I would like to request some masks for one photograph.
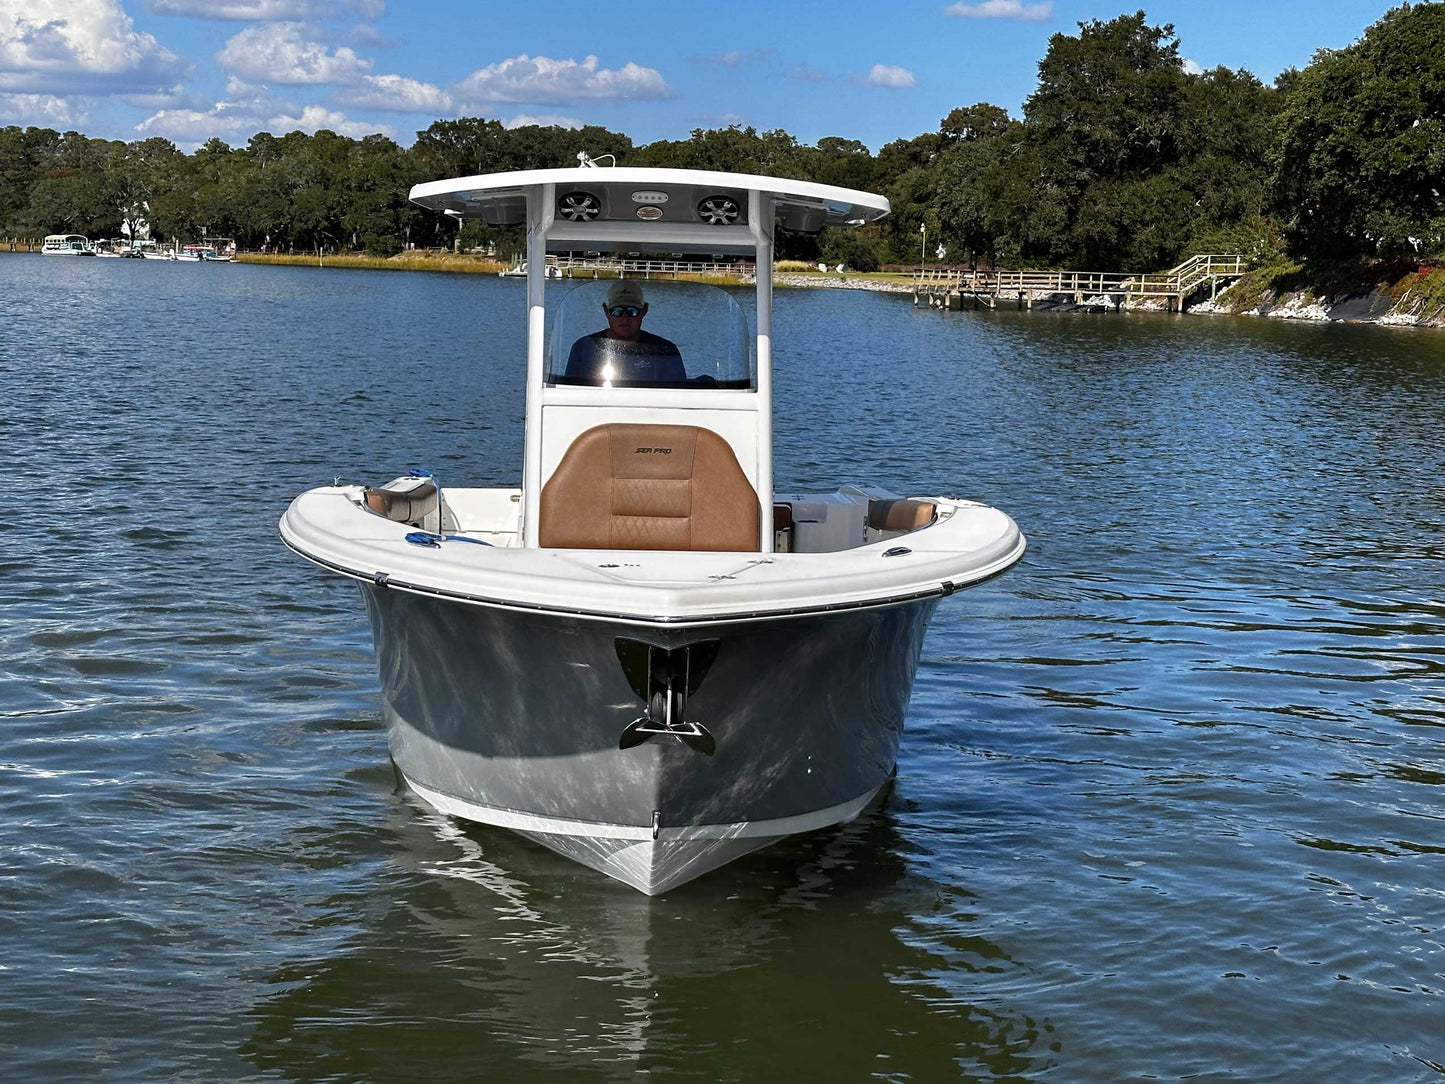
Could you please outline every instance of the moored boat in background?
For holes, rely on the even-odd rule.
[[[45,236],[40,250],[42,255],[59,256],[93,256],[95,252],[94,247],[86,236],[78,234],[56,234]]]

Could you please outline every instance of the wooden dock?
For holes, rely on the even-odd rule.
[[[1181,311],[1189,300],[1208,288],[1211,299],[1243,273],[1245,260],[1240,255],[1195,255],[1169,271],[1153,273],[1113,273],[1058,270],[920,270],[915,282],[914,303],[955,310],[966,307],[995,309],[1002,305],[1016,305],[1018,309],[1032,308],[1036,301],[1069,300],[1078,305],[1089,303],[1107,305],[1116,311],[1144,299],[1164,299],[1167,312]]]

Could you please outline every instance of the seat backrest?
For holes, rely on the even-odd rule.
[[[759,545],[759,500],[728,443],[712,431],[694,426],[614,423],[591,428],[576,438],[541,491],[538,542],[544,548],[758,551]]]
[[[899,531],[910,532],[933,523],[937,515],[937,506],[932,502],[904,499],[875,499],[869,501],[866,519],[867,526],[882,531]]]

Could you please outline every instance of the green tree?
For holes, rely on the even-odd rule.
[[[378,255],[391,255],[403,248],[409,235],[415,207],[406,200],[414,172],[410,159],[395,142],[382,135],[369,135],[354,147],[349,159],[345,185],[345,207],[342,220],[350,245]]]
[[[119,224],[106,168],[114,147],[108,141],[89,138],[77,132],[66,132],[53,146],[53,151],[42,166],[43,172],[30,187],[25,208],[19,215],[22,225],[35,233],[76,232],[99,235],[117,232]]]
[[[850,270],[866,273],[876,271],[881,266],[885,252],[883,245],[866,230],[853,228],[827,228],[819,240],[822,261],[832,265],[841,265]]]
[[[811,179],[821,183],[858,190],[868,191],[874,188],[876,177],[876,163],[867,146],[859,141],[835,136],[818,139],[810,168]]]
[[[910,170],[918,168],[927,169],[935,162],[946,141],[938,132],[928,132],[909,139],[894,140],[883,146],[876,158],[875,183],[879,189],[885,190]]]
[[[29,232],[33,226],[27,213],[31,200],[32,189],[59,154],[63,136],[55,130],[31,127],[23,129],[17,126],[0,127],[0,230],[7,234]]]
[[[1007,109],[985,102],[981,102],[969,107],[955,108],[940,122],[939,131],[946,141],[966,141],[987,140],[1003,134],[1009,129],[1011,122]]]
[[[1026,103],[1022,123],[1010,122],[1002,110],[984,103],[951,112],[940,125],[934,208],[945,237],[975,260],[1099,270],[1141,270],[1170,265],[1191,249],[1219,236],[1219,227],[1249,221],[1260,238],[1271,235],[1264,222],[1269,122],[1279,96],[1248,73],[1225,69],[1194,75],[1185,72],[1172,26],[1151,26],[1143,11],[1109,20],[1080,23],[1078,35],[1055,34],[1039,67],[1039,83]]]
[[[749,173],[797,179],[812,179],[809,153],[812,149],[800,144],[790,133],[780,130],[759,133],[755,128],[734,125],[726,128],[693,130],[688,140],[678,141],[657,141],[636,150],[627,160],[627,164]]]
[[[1274,197],[1287,220],[1289,241],[1300,254],[1318,257],[1365,257],[1416,254],[1445,257],[1445,11],[1445,4],[1408,2],[1387,12],[1357,43],[1337,51],[1321,51],[1291,83],[1277,122],[1277,139],[1272,154]]]
[[[172,184],[185,156],[172,142],[160,137],[152,137],[145,140],[132,142],[116,148],[109,161],[112,197],[119,222],[128,236],[136,237],[143,227],[151,226],[153,214],[152,203]]]
[[[988,103],[978,103],[972,107],[953,109],[939,125],[944,144],[931,180],[931,220],[937,228],[936,233],[957,256],[966,256],[971,263],[996,261],[1002,220],[1001,182],[1013,164],[1011,157],[1023,138],[1023,125],[1010,119],[1006,110]]]

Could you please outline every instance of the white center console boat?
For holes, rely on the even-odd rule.
[[[889,781],[927,624],[939,600],[1005,571],[1023,555],[1025,540],[1007,514],[963,499],[905,496],[848,484],[832,494],[774,493],[772,473],[772,261],[775,223],[800,232],[867,223],[888,212],[883,197],[810,183],[732,173],[585,166],[487,175],[416,185],[413,201],[453,215],[528,227],[526,443],[519,489],[444,488],[423,469],[382,487],[325,486],[296,497],[279,525],[286,544],[310,561],[360,582],[376,643],[392,757],[409,787],[444,813],[511,829],[649,894],[658,894],[784,836],[852,819]],[[692,283],[547,280],[545,254],[586,250],[750,255],[758,267],[753,321],[729,292]]]

